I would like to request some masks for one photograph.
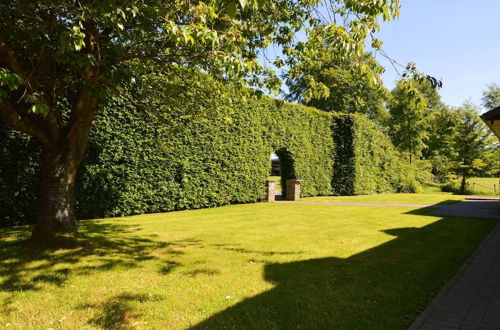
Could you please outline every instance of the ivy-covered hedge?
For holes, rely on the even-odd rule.
[[[396,151],[389,140],[373,122],[361,115],[342,115],[326,113],[315,109],[262,97],[251,96],[243,99],[227,100],[217,105],[217,110],[205,116],[175,116],[155,124],[148,124],[143,115],[122,98],[114,98],[98,115],[90,137],[87,157],[79,173],[77,196],[78,218],[93,218],[209,207],[233,203],[255,202],[265,199],[265,182],[270,172],[270,152],[286,155],[294,164],[290,175],[302,179],[302,196],[329,195],[350,195],[399,191],[404,171]],[[0,197],[1,225],[34,221],[38,186],[38,146],[30,139],[2,127],[0,134],[4,142],[0,151],[0,187],[3,192]]]

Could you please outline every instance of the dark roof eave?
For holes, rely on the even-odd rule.
[[[500,107],[498,107],[496,108],[491,110],[481,115],[481,117],[484,121],[491,120],[495,120],[500,119]]]

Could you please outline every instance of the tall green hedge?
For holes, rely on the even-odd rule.
[[[405,184],[403,176],[408,169],[388,137],[378,125],[364,115],[352,114],[332,114],[333,125],[332,132],[335,148],[335,162],[332,180],[332,194],[337,195],[359,195],[392,192],[405,190],[401,186]]]
[[[209,207],[233,203],[255,202],[265,199],[265,182],[270,172],[270,152],[288,156],[294,168],[288,172],[302,180],[302,196],[367,194],[398,190],[403,172],[397,153],[389,140],[373,122],[361,115],[341,115],[322,112],[315,109],[262,97],[252,96],[217,103],[217,110],[202,116],[174,116],[165,121],[150,124],[127,101],[114,97],[98,115],[90,137],[87,155],[78,176],[77,207],[79,218],[93,218]],[[36,193],[38,189],[38,146],[30,139],[2,127],[0,131],[3,143],[0,150],[0,187],[3,192],[0,196],[1,225],[33,221],[36,207]]]
[[[333,164],[333,142],[331,138],[329,115],[314,109],[264,98],[248,98],[243,102],[221,105],[222,110],[205,117],[184,119],[178,118],[160,126],[146,125],[142,116],[121,99],[116,99],[100,113],[90,139],[88,156],[79,177],[78,208],[80,217],[85,218],[122,215],[217,206],[230,203],[255,202],[265,198],[265,181],[270,174],[270,152],[284,150],[293,158],[295,175],[303,180],[302,192],[304,196],[331,194],[331,180]]]

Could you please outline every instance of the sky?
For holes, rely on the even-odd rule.
[[[500,84],[500,0],[401,0],[401,12],[398,20],[382,24],[381,30],[377,35],[384,43],[385,52],[400,63],[415,62],[420,71],[442,80],[443,88],[439,91],[444,103],[453,106],[460,106],[466,99],[480,105],[482,94],[487,84],[495,82]],[[385,85],[389,88],[393,88],[398,77],[397,73],[380,54],[377,58],[386,68],[386,72],[383,76]]]

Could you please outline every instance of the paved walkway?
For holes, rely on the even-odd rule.
[[[408,330],[462,329],[466,330],[473,329],[500,329],[500,224],[474,254],[462,267],[458,273],[444,288],[411,326]]]
[[[449,205],[435,205],[436,209],[428,213],[429,215],[444,216],[456,216],[477,218],[481,218],[500,219],[500,203],[497,198],[497,200],[467,200],[457,203]]]
[[[417,208],[433,206],[428,204],[421,204],[399,203],[370,203],[348,202],[343,202],[311,201],[279,201],[279,203],[283,203],[306,204],[327,205],[350,206],[360,206],[383,207],[412,207]]]
[[[481,199],[475,200],[467,200],[449,205],[443,204],[437,204],[433,205],[427,204],[397,203],[371,203],[349,202],[308,201],[279,201],[279,203],[309,204],[324,205],[353,206],[389,207],[410,207],[417,208],[432,207],[433,209],[426,214],[437,216],[453,216],[477,218],[481,218],[500,219],[500,202],[496,199]]]

